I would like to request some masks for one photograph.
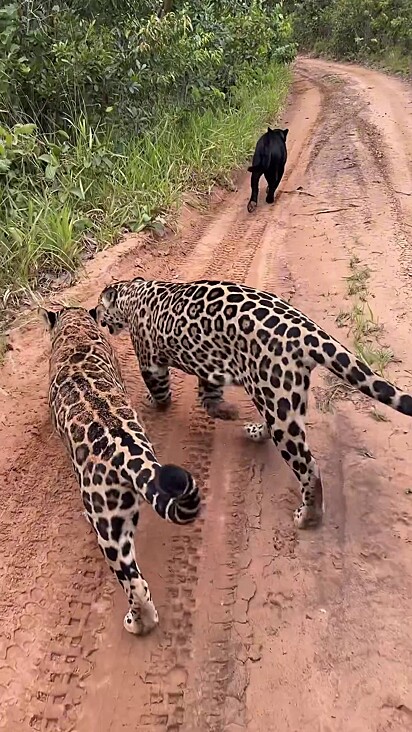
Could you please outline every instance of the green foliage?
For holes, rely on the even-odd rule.
[[[295,52],[291,25],[280,3],[258,0],[172,2],[172,10],[160,18],[162,3],[155,0],[71,0],[16,0],[0,9],[0,291],[9,295],[40,282],[44,272],[75,269],[84,253],[110,241],[124,228],[139,230],[174,202],[185,186],[203,186],[232,167],[247,152],[265,116],[276,110],[286,87],[287,69],[278,65],[291,61]],[[256,109],[249,109],[253,98]]]
[[[180,103],[186,110],[204,108],[226,90],[228,80],[235,85],[247,66],[262,69],[268,60],[289,61],[294,55],[290,25],[283,15],[281,4],[267,8],[264,2],[255,1],[246,6],[242,2],[190,5],[175,3],[177,9],[160,19],[152,10],[161,3],[101,1],[88,3],[86,12],[80,2],[63,2],[59,4],[37,0],[20,0],[0,9],[0,94],[7,122],[14,123],[20,114],[28,116],[46,132],[65,125],[65,118],[85,114],[92,124],[113,112],[127,126],[133,124],[137,132],[158,117],[158,107],[170,103]]]
[[[338,57],[353,59],[358,58],[363,59],[384,60],[392,57],[394,61],[402,57],[406,61],[403,65],[404,69],[410,65],[412,46],[412,3],[408,0],[302,0],[298,2],[287,2],[286,6],[291,12],[295,35],[302,47],[328,52]]]

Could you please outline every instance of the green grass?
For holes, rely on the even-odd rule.
[[[385,370],[389,364],[394,360],[394,352],[389,348],[385,348],[360,341],[356,341],[355,344],[355,349],[356,355],[374,371],[384,377],[385,375]]]
[[[350,266],[351,274],[346,278],[348,286],[348,295],[352,296],[356,295],[361,299],[365,299],[367,292],[367,282],[370,276],[370,269],[366,266],[360,266],[360,261],[356,255],[352,255],[349,265]]]
[[[381,324],[377,321],[367,300],[369,293],[367,282],[370,276],[370,270],[361,264],[359,260],[355,262],[350,261],[351,274],[347,279],[349,295],[358,297],[349,312],[340,311],[335,320],[339,328],[347,326],[352,336],[355,355],[373,370],[383,376],[386,368],[394,359],[394,354],[390,348],[381,347],[375,338],[384,330]]]
[[[337,320],[348,325],[352,334],[355,354],[374,371],[383,376],[386,368],[394,359],[394,355],[391,349],[380,346],[376,339],[383,329],[381,324],[377,321],[367,300],[369,293],[366,283],[370,276],[369,269],[358,262],[354,264],[350,263],[352,273],[348,280],[348,294],[357,296],[359,302],[355,302],[346,320],[341,318],[339,313]],[[355,282],[359,287],[354,287]]]
[[[357,357],[384,378],[387,366],[395,359],[394,354],[390,348],[382,347],[377,340],[377,336],[382,332],[383,327],[376,319],[368,301],[370,295],[369,288],[370,269],[360,261],[357,255],[352,255],[349,262],[350,275],[345,278],[347,283],[347,294],[353,298],[351,309],[346,311],[341,310],[336,317],[336,325],[341,328],[347,327],[353,342],[353,350]],[[357,389],[333,375],[328,375],[325,388],[318,389],[317,406],[322,411],[332,411],[335,400],[348,398],[356,395]],[[374,408],[370,415],[377,421],[386,421],[386,417]]]
[[[172,110],[167,110],[161,121],[149,134],[124,141],[116,139],[116,130],[93,128],[83,119],[71,123],[72,134],[38,139],[35,131],[16,131],[9,141],[6,152],[13,161],[13,175],[9,175],[0,193],[0,294],[4,305],[13,305],[23,293],[38,286],[44,272],[76,271],[85,250],[92,251],[112,244],[124,230],[138,231],[153,224],[179,202],[184,191],[206,191],[213,182],[227,183],[234,168],[244,164],[265,124],[277,117],[285,101],[291,74],[286,66],[275,66],[256,83],[238,89],[232,106],[188,115],[184,118]]]
[[[412,60],[411,56],[407,54],[397,47],[394,47],[384,52],[380,57],[372,56],[366,60],[371,64],[371,65],[394,74],[397,74],[404,77],[412,77]]]

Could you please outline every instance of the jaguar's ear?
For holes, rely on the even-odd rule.
[[[272,128],[269,126],[268,125],[267,132],[269,133],[273,132]]]
[[[38,312],[39,316],[45,325],[48,331],[52,330],[56,324],[59,313],[53,311],[49,311],[45,308],[39,307]]]
[[[116,304],[118,293],[117,288],[113,286],[109,286],[103,291],[100,298],[102,305],[106,308],[112,307]]]
[[[288,128],[287,128],[283,130],[283,134],[284,140],[286,140],[289,130]]]
[[[103,304],[99,304],[94,308],[88,310],[89,314],[98,325],[104,325],[104,322],[102,322],[105,311],[105,308]]]

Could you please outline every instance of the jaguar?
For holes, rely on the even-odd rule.
[[[200,401],[211,418],[234,419],[238,417],[237,409],[223,399],[224,386],[231,384],[244,387],[264,421],[258,424],[244,424],[245,434],[257,443],[271,438],[300,483],[302,502],[293,514],[296,527],[303,528],[319,524],[324,512],[323,491],[320,471],[307,442],[305,421],[312,370],[318,365],[324,366],[335,375],[364,394],[408,416],[412,416],[412,397],[372,371],[368,366],[313,321],[289,303],[273,294],[246,286],[224,281],[197,281],[186,283],[151,281],[137,277],[129,281],[117,282],[105,288],[100,295],[96,309],[96,317],[101,326],[106,326],[113,335],[128,327],[144,381],[155,406],[167,407],[171,399],[169,367],[174,367],[197,377]]]
[[[282,179],[287,159],[287,150],[286,141],[289,129],[272,129],[268,127],[267,132],[261,136],[257,142],[251,166],[247,169],[251,174],[251,196],[247,208],[250,213],[256,210],[259,192],[259,182],[262,175],[266,178],[267,183],[266,196],[266,203],[273,204],[276,191]]]
[[[124,619],[124,627],[131,633],[141,635],[149,632],[158,624],[158,614],[152,599],[149,587],[136,562],[134,537],[139,517],[139,506],[145,500],[161,518],[177,524],[186,524],[195,521],[200,509],[200,495],[193,477],[183,468],[173,465],[161,465],[155,456],[153,447],[135,410],[127,397],[118,361],[108,340],[96,323],[96,312],[74,307],[66,307],[56,312],[41,308],[40,313],[50,334],[51,348],[49,363],[49,403],[53,426],[65,445],[80,487],[85,514],[97,537],[98,544],[111,570],[116,576],[128,599],[129,609]]]

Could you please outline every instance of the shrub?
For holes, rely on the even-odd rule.
[[[395,50],[397,56],[402,55],[409,58],[412,50],[412,3],[408,0],[318,0],[303,0],[299,2],[289,1],[285,4],[291,13],[296,38],[304,48],[316,48],[343,58],[366,58],[371,57],[376,60],[384,59]]]
[[[279,65],[291,61],[295,52],[291,25],[280,4],[262,0],[222,0],[215,2],[168,3],[173,9],[162,15],[162,3],[155,0],[102,0],[83,3],[78,0],[15,0],[0,10],[0,292],[10,294],[38,283],[46,270],[73,269],[78,265],[85,245],[92,249],[109,242],[123,228],[138,230],[172,203],[185,185],[200,186],[227,170],[246,152],[264,116],[277,109],[277,96],[284,93],[288,72]],[[251,110],[245,94],[254,99],[256,110]]]
[[[80,2],[55,4],[36,0],[21,0],[0,9],[0,91],[8,123],[15,123],[22,116],[36,122],[46,133],[65,124],[65,118],[84,114],[93,124],[110,114],[139,132],[157,117],[159,108],[169,104],[180,105],[183,110],[205,108],[226,94],[245,72],[260,71],[270,60],[284,62],[293,59],[294,46],[291,42],[291,28],[279,4],[269,8],[263,1],[201,4],[182,5],[162,18],[152,12],[156,3],[101,1],[98,14],[93,15],[93,1],[84,12]]]

